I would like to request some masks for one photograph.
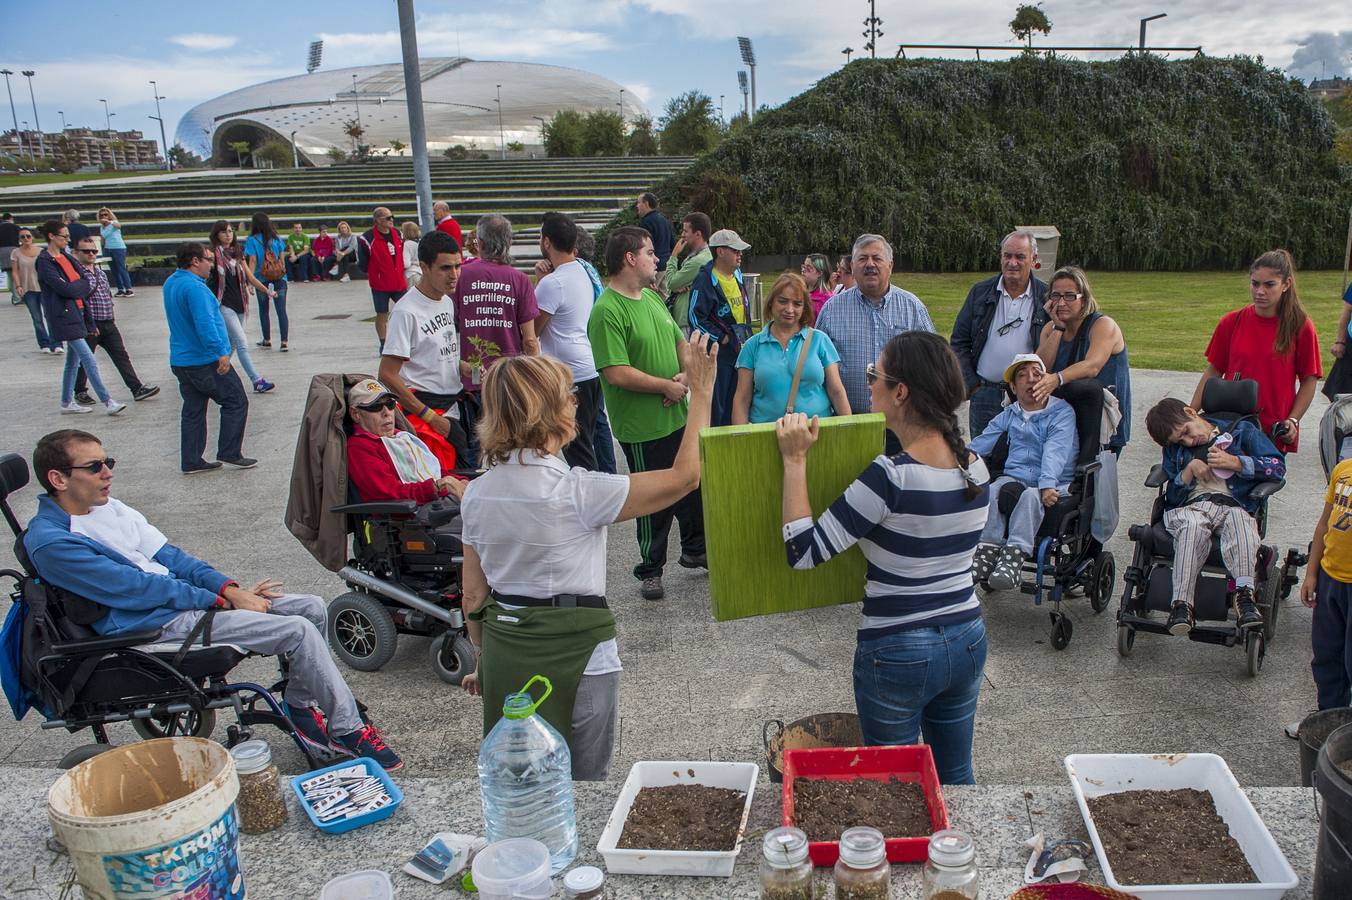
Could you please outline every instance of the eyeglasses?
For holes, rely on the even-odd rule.
[[[1078,301],[1083,295],[1078,292],[1053,292],[1048,294],[1048,300],[1053,304],[1062,302],[1071,303]]]
[[[1002,337],[1007,335],[1012,330],[1022,324],[1024,320],[1022,316],[1020,316],[1000,326],[997,330],[998,334]]]
[[[394,410],[397,405],[397,401],[393,398],[386,398],[378,402],[360,407],[361,409],[372,412],[380,410]]]
[[[87,470],[93,475],[98,475],[106,466],[109,471],[113,470],[116,462],[114,458],[110,457],[103,460],[96,460],[84,465],[75,466],[74,465],[66,467],[71,471],[78,469]]]
[[[890,384],[900,384],[899,380],[883,372],[877,368],[875,364],[869,363],[866,367],[865,373],[867,382],[869,386],[873,386],[880,377]]]

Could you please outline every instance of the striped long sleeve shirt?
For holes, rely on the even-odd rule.
[[[981,615],[972,580],[972,556],[986,521],[990,476],[980,458],[969,469],[982,488],[971,500],[965,496],[966,482],[958,469],[940,469],[921,464],[904,452],[894,457],[878,456],[815,523],[806,516],[783,526],[789,564],[798,569],[814,568],[858,542],[867,562],[867,578],[859,638],[867,639],[910,628],[950,625],[976,619]]]

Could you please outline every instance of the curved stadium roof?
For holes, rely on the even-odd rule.
[[[325,70],[271,81],[233,91],[195,106],[180,119],[175,139],[187,149],[205,158],[230,156],[226,144],[243,139],[255,145],[270,136],[289,142],[293,130],[298,150],[314,164],[326,164],[329,148],[349,149],[352,141],[344,132],[344,122],[360,116],[364,143],[379,149],[396,139],[409,143],[402,63]],[[625,119],[647,114],[635,96],[611,80],[576,69],[537,64],[446,57],[421,59],[422,90],[429,151],[433,156],[455,144],[497,150],[499,143],[499,118],[497,86],[501,85],[501,118],[505,141],[539,145],[541,122],[562,109],[616,110],[622,99]]]

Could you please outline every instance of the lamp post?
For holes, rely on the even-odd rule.
[[[432,209],[433,204],[430,165],[428,154],[422,88],[413,0],[396,0],[401,41],[401,52],[413,166],[419,221],[423,234],[434,231],[436,224]]]
[[[546,119],[540,116],[531,116],[535,119],[540,122],[541,134],[541,144],[544,145],[545,135],[545,128],[547,124]]]
[[[35,74],[35,70],[24,70],[20,73],[27,77],[30,94],[30,99],[34,114],[34,126],[38,134],[40,154],[45,157],[45,139],[42,133],[32,83],[32,79]]]
[[[62,126],[63,133],[68,128],[64,114],[64,111],[58,110],[58,114],[61,118]]]
[[[500,156],[504,161],[506,157],[505,138],[500,91],[502,84],[496,84],[496,101],[499,121],[500,139]]]
[[[1159,19],[1166,17],[1168,13],[1162,13],[1146,17],[1140,19],[1139,40],[1139,49],[1144,53],[1146,46],[1146,39],[1147,23]]]
[[[10,85],[9,76],[14,74],[13,70],[6,69],[0,69],[0,75],[4,76],[10,103],[15,135],[21,153],[23,148],[22,140],[22,136],[19,129],[19,123]]]
[[[357,74],[352,73],[353,90],[353,94],[356,120],[358,128],[361,128],[361,119],[357,84],[358,78]]]
[[[164,153],[166,165],[166,171],[173,172],[173,167],[166,136],[163,118],[160,106],[160,100],[167,99],[159,94],[156,80],[150,80],[156,104],[156,115],[151,117],[159,123],[161,134],[161,142]]]
[[[747,65],[750,75],[750,112],[748,116],[748,124],[754,116],[756,108],[756,94],[755,77],[756,61],[753,47],[749,38],[743,37],[737,37],[742,60]]]
[[[293,154],[293,167],[298,169],[300,166],[295,138],[297,132],[293,129],[290,133],[290,141]]]
[[[108,101],[103,98],[99,98],[99,102],[103,104],[105,108],[106,131],[111,132],[111,114],[109,111]]]
[[[845,55],[846,59],[846,65],[850,63],[851,56],[854,51],[852,47],[845,47],[841,52]]]

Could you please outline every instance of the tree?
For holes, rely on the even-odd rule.
[[[746,129],[750,123],[747,115],[745,111],[739,111],[729,120],[726,131],[729,136],[737,134]]]
[[[398,139],[392,139],[389,143],[389,151],[397,155],[402,155],[402,151],[408,146]]]
[[[507,151],[515,153],[525,152],[525,144],[520,141],[511,141],[506,144]]]
[[[544,147],[549,157],[576,157],[581,155],[585,130],[585,120],[577,110],[567,109],[559,111],[543,125],[542,130]]]
[[[625,123],[621,113],[605,110],[594,110],[585,117],[581,154],[588,157],[603,156],[623,156],[625,144]]]
[[[348,156],[341,148],[335,147],[330,147],[325,151],[332,165],[340,165],[348,162]]]
[[[454,145],[443,150],[443,156],[448,159],[455,160],[465,160],[469,158],[469,150],[463,145]]]
[[[1021,4],[1017,9],[1014,17],[1009,24],[1010,30],[1019,40],[1024,41],[1030,49],[1032,32],[1038,32],[1046,36],[1050,31],[1053,25],[1039,4],[1035,5],[1029,4]]]
[[[124,165],[126,162],[126,151],[129,145],[125,140],[118,139],[110,142],[109,147],[111,153],[113,169],[117,170],[117,153],[122,150]]]
[[[200,157],[185,148],[177,142],[169,151],[170,159],[175,169],[200,168],[204,166],[204,160]]]
[[[57,137],[54,153],[54,165],[58,171],[67,174],[75,173],[79,166],[78,154],[69,138],[64,134]]]
[[[364,129],[355,118],[343,121],[343,133],[352,140],[354,157],[359,156],[359,144],[360,140],[364,134]]]
[[[258,148],[253,154],[255,161],[265,161],[271,163],[274,168],[287,168],[293,166],[294,160],[291,146],[286,142],[275,138],[267,141]]]
[[[663,154],[680,156],[702,154],[716,147],[720,139],[720,126],[709,96],[696,89],[668,100],[660,123],[661,127],[660,146]]]
[[[632,156],[654,156],[658,154],[658,144],[654,129],[654,124],[651,118],[647,116],[639,116],[633,120],[632,129],[628,137],[628,154]]]
[[[237,162],[239,168],[243,168],[243,163],[242,158],[243,154],[250,152],[251,148],[249,142],[240,140],[242,141],[232,141],[227,144],[228,148],[237,154]]]

